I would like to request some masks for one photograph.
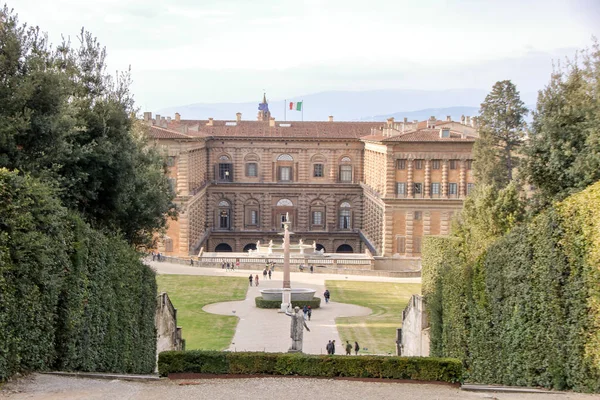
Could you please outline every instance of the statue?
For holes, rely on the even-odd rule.
[[[273,246],[273,242],[272,238],[269,242],[269,248],[272,248]]]
[[[299,245],[302,246],[303,245],[303,241],[301,237],[299,240]]]
[[[295,307],[293,314],[286,310],[286,314],[292,318],[291,322],[290,335],[292,342],[288,352],[302,352],[303,334],[304,327],[305,329],[310,332],[310,330],[306,324],[303,314],[300,311],[300,307]]]

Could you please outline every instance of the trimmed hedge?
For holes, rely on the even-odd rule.
[[[174,373],[240,374],[294,375],[316,377],[347,377],[397,379],[456,383],[462,381],[462,363],[456,359],[412,357],[358,356],[334,356],[279,353],[199,351],[170,351],[159,353],[158,368],[160,376],[167,376]]]
[[[255,297],[255,304],[257,308],[272,309],[279,309],[281,305],[281,300],[264,300],[261,296]],[[316,309],[320,307],[321,299],[322,298],[316,297],[309,301],[297,301],[292,303],[293,307],[299,306],[302,309],[305,305],[309,306],[313,309]]]

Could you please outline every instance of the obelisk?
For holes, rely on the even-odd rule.
[[[284,256],[283,277],[283,281],[282,300],[281,307],[279,312],[286,312],[290,308],[291,302],[291,290],[290,267],[290,250],[289,213],[286,213],[286,219],[283,223],[284,227],[284,238],[283,242],[284,248]]]

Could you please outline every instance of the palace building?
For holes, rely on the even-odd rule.
[[[331,116],[327,122],[275,121],[268,110],[267,102],[264,98],[256,120],[244,120],[239,112],[233,120],[184,120],[176,113],[174,118],[144,113],[144,121],[149,127],[149,137],[166,155],[170,181],[177,195],[176,200],[180,213],[177,221],[170,221],[166,235],[159,240],[159,251],[166,255],[197,255],[200,251],[241,252],[255,248],[257,242],[281,241],[282,222],[288,213],[295,238],[317,243],[317,248],[329,253],[371,253],[383,266],[387,260],[415,263],[419,261],[423,236],[447,234],[453,213],[460,209],[474,182],[471,169],[473,143],[476,138],[475,119],[462,117],[460,122],[435,120],[398,122],[391,118],[386,122],[336,122]]]

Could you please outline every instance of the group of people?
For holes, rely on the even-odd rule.
[[[354,346],[348,341],[346,341],[345,349],[346,353],[346,355],[351,355],[351,354],[353,347],[355,351],[355,355],[359,355],[358,354],[360,347],[357,341],[355,341]],[[326,346],[327,353],[330,355],[334,355],[335,353],[335,340],[330,340]]]
[[[302,272],[306,267],[304,264],[300,264],[299,266],[299,270]],[[309,267],[308,267],[310,271],[310,273],[313,273],[314,272],[314,268],[313,265],[309,265]]]
[[[227,271],[232,270],[230,271],[234,271],[236,267],[239,268],[239,262],[238,260],[235,264],[232,262],[227,262],[223,261],[222,264],[222,269],[224,269]]]
[[[252,286],[254,282],[255,286],[259,286],[259,276],[257,273],[255,277],[253,277],[253,274],[250,274],[249,277],[249,285]]]
[[[272,275],[272,271],[267,265],[263,271],[263,279],[266,279],[267,275],[270,280]]]
[[[152,254],[152,261],[162,261],[162,257],[163,257],[161,253],[159,252],[154,252],[154,251],[150,254]]]
[[[303,309],[304,319],[309,321],[311,320],[312,312],[311,306],[305,305],[304,305]]]

